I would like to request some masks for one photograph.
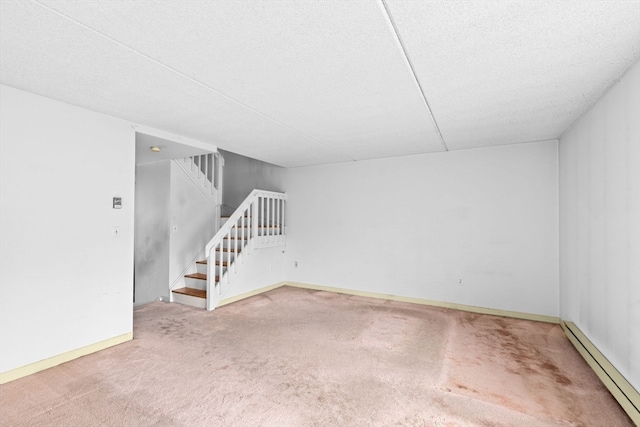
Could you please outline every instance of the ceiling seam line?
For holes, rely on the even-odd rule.
[[[32,0],[30,1],[80,26],[89,30],[114,43],[164,68],[228,100],[241,106],[247,110],[256,114],[286,129],[312,141],[352,161],[357,161],[354,158],[324,143],[297,130],[242,102],[233,98],[186,74],[145,54],[86,24],[72,17],[67,15],[48,5],[42,3],[38,0]]]
[[[420,82],[410,59],[405,45],[401,37],[398,29],[385,0],[380,0],[383,10],[392,29],[410,71],[419,91],[424,104],[431,119],[445,151],[450,151],[446,143],[436,120]]]

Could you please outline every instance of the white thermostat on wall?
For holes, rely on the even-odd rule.
[[[120,197],[113,197],[113,209],[121,209],[122,207],[122,198]]]

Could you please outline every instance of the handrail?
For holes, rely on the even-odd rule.
[[[224,293],[222,288],[230,283],[230,273],[237,273],[239,261],[244,261],[244,256],[254,249],[277,246],[283,246],[286,238],[285,213],[286,194],[275,192],[255,189],[249,194],[205,247],[205,253],[207,260],[207,310],[213,310]]]
[[[208,183],[204,180],[199,178],[192,170],[191,165],[193,161],[191,157],[181,159],[172,159],[173,162],[195,186],[207,200],[215,206],[218,206],[218,199],[215,187]]]
[[[193,178],[201,182],[201,183],[210,193],[212,195],[221,188],[222,170],[224,163],[224,159],[219,152],[211,152],[213,153],[208,153],[184,158],[184,162],[188,165],[193,174]]]

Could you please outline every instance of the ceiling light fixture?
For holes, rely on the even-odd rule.
[[[151,151],[155,153],[157,153],[161,151],[161,148],[157,146],[154,146],[150,147]]]

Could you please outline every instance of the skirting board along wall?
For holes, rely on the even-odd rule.
[[[581,331],[573,322],[561,321],[561,325],[570,341],[619,403],[636,425],[640,425],[640,394],[619,372]]]
[[[376,293],[339,288],[329,287],[311,284],[292,282],[284,282],[284,285],[295,287],[360,296],[419,304],[453,309],[470,312],[508,317],[529,320],[559,324],[559,318],[550,316],[487,308],[468,305],[445,302],[416,298],[398,296],[387,294]]]
[[[102,341],[77,349],[66,352],[37,362],[7,371],[0,374],[0,385],[35,373],[61,364],[86,355],[97,352],[116,345],[129,341],[133,339],[133,331],[125,334]]]
[[[501,310],[444,302],[382,294],[294,282],[281,282],[272,285],[257,289],[253,291],[222,300],[218,306],[222,306],[254,296],[282,286],[288,286],[360,296],[448,308],[470,312],[552,323],[560,324],[568,338],[637,426],[640,425],[640,395],[577,327],[574,323],[563,321],[555,317]],[[14,380],[83,356],[133,339],[133,333],[128,333],[44,360],[0,374],[0,384]]]
[[[285,282],[280,282],[275,284],[254,290],[250,292],[244,293],[230,298],[224,299],[219,302],[218,307],[222,306],[241,300],[266,292],[270,290],[278,288],[288,284]]]

